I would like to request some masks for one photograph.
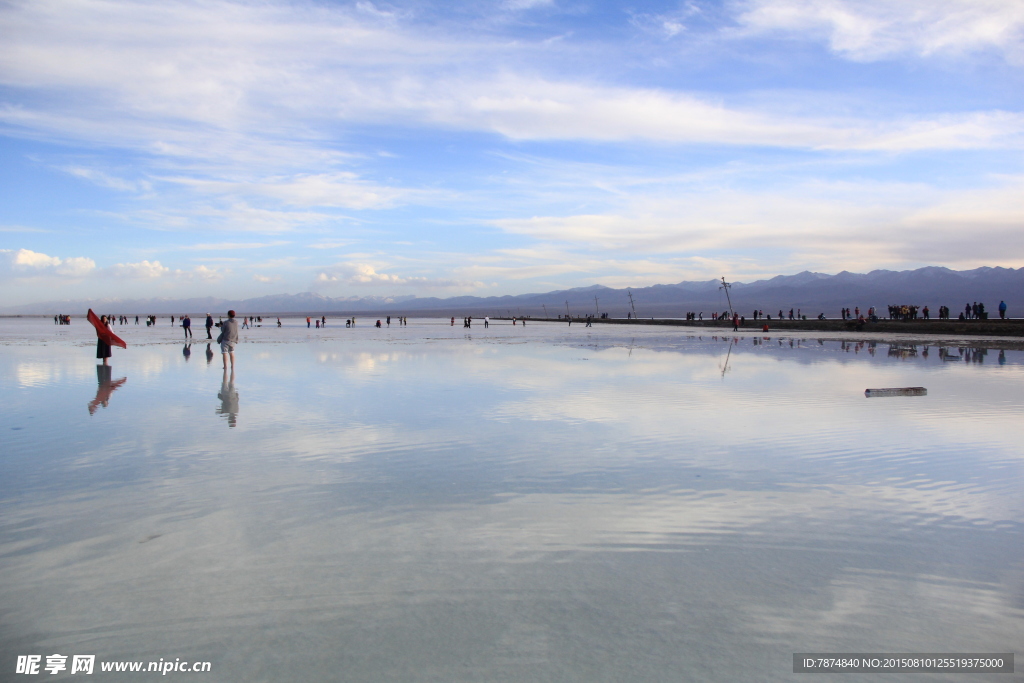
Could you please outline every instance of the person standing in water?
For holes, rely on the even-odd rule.
[[[102,359],[102,365],[108,365],[108,360],[112,355],[112,347],[104,337],[98,334],[97,343],[96,359]],[[101,324],[105,327],[109,327],[105,314],[100,319]]]
[[[95,328],[97,335],[97,345],[96,358],[101,359],[104,366],[108,365],[108,360],[111,356],[111,346],[116,345],[122,348],[127,348],[126,343],[113,333],[110,328],[107,316],[99,317],[90,309],[87,314],[87,319]]]
[[[234,350],[238,340],[238,334],[239,330],[234,310],[228,310],[228,320],[221,322],[221,331],[216,341],[221,345],[221,350],[225,369],[227,368],[229,357],[232,371],[235,363]]]
[[[185,339],[192,338],[191,323],[190,315],[186,314],[182,319],[182,325],[184,332]]]
[[[214,324],[212,317],[209,312],[207,314],[205,324],[206,332],[207,330],[208,339],[212,339],[212,328]]]

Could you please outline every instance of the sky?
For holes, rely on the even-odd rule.
[[[0,288],[8,306],[66,299],[212,296],[234,298],[312,291],[332,297],[502,295],[598,284],[621,287],[717,278],[748,281],[808,270],[828,273],[921,267],[1024,266],[1024,0],[763,0],[621,3],[575,0],[284,2],[65,0],[2,0],[0,10]]]

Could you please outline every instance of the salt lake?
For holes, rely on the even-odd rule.
[[[319,331],[296,319],[243,331],[233,374],[198,326],[190,346],[166,317],[155,326],[116,326],[129,349],[114,349],[109,370],[97,366],[93,328],[79,317],[68,327],[43,319],[0,319],[0,445],[0,665],[9,676],[19,655],[96,654],[96,680],[125,680],[125,675],[99,672],[100,661],[210,661],[210,673],[167,675],[213,681],[790,681],[795,652],[1012,652],[1024,642],[1024,419],[1024,351],[1015,343],[740,333],[724,335],[643,326],[492,322],[489,328],[428,318],[377,329],[364,317],[351,330],[335,319]],[[865,389],[921,386],[928,395],[865,398]],[[963,675],[891,674],[883,680],[961,680]],[[973,674],[971,680],[1008,680],[1006,675]]]

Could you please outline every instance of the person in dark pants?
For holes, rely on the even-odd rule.
[[[212,316],[208,313],[206,318],[205,325],[208,337],[208,339],[213,339],[211,331],[214,324],[213,319],[212,321]]]
[[[108,360],[111,356],[111,346],[107,341],[98,336],[97,343],[96,359],[102,359],[102,365],[108,365]],[[106,316],[102,316],[101,321],[105,326],[107,323]]]
[[[184,331],[184,335],[186,339],[192,338],[191,323],[190,315],[186,314],[182,319],[181,324]]]

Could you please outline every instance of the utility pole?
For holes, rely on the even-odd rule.
[[[719,287],[720,290],[724,289],[727,296],[727,300],[729,304],[730,314],[730,318],[735,317],[731,302],[731,298],[729,295],[729,289],[732,285],[731,283],[727,283],[723,275],[722,279],[723,285]]]
[[[544,309],[545,318],[545,320],[548,316],[546,312],[546,305],[543,305],[542,303],[543,311]]]
[[[627,290],[630,301],[633,317],[633,319],[636,319],[636,314],[635,307],[632,296],[631,291]]]
[[[567,318],[571,320],[571,315],[569,311],[569,305],[567,300],[565,301],[567,313]]]
[[[595,296],[595,317],[599,317],[599,309],[598,298],[599,297]]]

